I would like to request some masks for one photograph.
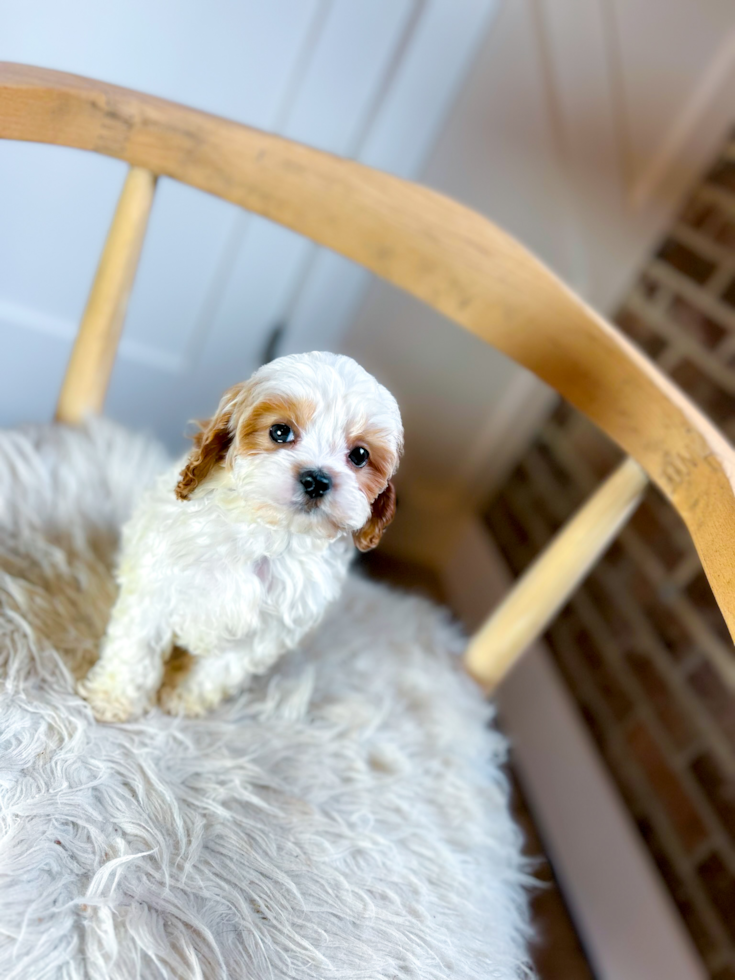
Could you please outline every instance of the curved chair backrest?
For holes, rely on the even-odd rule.
[[[702,413],[623,336],[588,307],[518,243],[480,215],[424,187],[206,113],[110,85],[62,73],[0,63],[0,138],[67,145],[128,161],[130,169],[95,280],[62,390],[56,418],[75,423],[87,412],[101,410],[158,175],[165,175],[258,213],[348,257],[427,303],[538,375],[596,423],[631,456],[580,513],[470,645],[467,668],[487,689],[493,685],[568,595],[635,506],[648,477],[656,483],[685,520],[731,634],[735,635],[735,579],[732,556],[735,549],[735,450]]]

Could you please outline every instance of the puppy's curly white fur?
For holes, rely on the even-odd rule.
[[[175,645],[192,653],[192,666],[160,691],[159,701],[169,712],[199,715],[242,687],[250,675],[262,673],[318,623],[328,605],[339,596],[355,545],[363,551],[375,546],[396,510],[392,479],[401,454],[403,433],[398,405],[392,395],[351,358],[319,352],[277,358],[225,393],[213,418],[201,425],[193,450],[146,493],[123,532],[118,574],[119,594],[102,646],[101,657],[78,688],[100,720],[119,721],[140,715],[154,700],[164,676],[164,665]]]

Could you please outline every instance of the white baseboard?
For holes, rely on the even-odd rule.
[[[624,805],[544,644],[539,641],[525,656],[501,687],[498,700],[501,721],[512,742],[513,760],[581,938],[599,980],[705,980],[707,974],[629,814]],[[449,599],[470,630],[475,628],[507,589],[511,577],[491,537],[479,520],[470,521],[443,573]]]

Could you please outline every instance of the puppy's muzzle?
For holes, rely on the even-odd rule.
[[[321,498],[328,493],[332,486],[332,479],[328,474],[321,470],[306,470],[300,474],[299,481],[306,495],[313,500]]]

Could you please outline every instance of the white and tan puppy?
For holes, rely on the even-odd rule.
[[[119,721],[135,717],[152,704],[162,683],[165,663],[175,644],[193,655],[192,665],[158,695],[163,708],[173,713],[199,715],[244,686],[249,676],[265,671],[319,622],[327,606],[338,598],[355,545],[362,551],[375,547],[396,509],[392,479],[401,454],[403,433],[398,405],[392,395],[351,358],[323,352],[277,358],[225,393],[213,418],[200,426],[192,452],[147,492],[124,530],[117,576],[120,590],[102,646],[101,657],[78,688],[100,720]]]

